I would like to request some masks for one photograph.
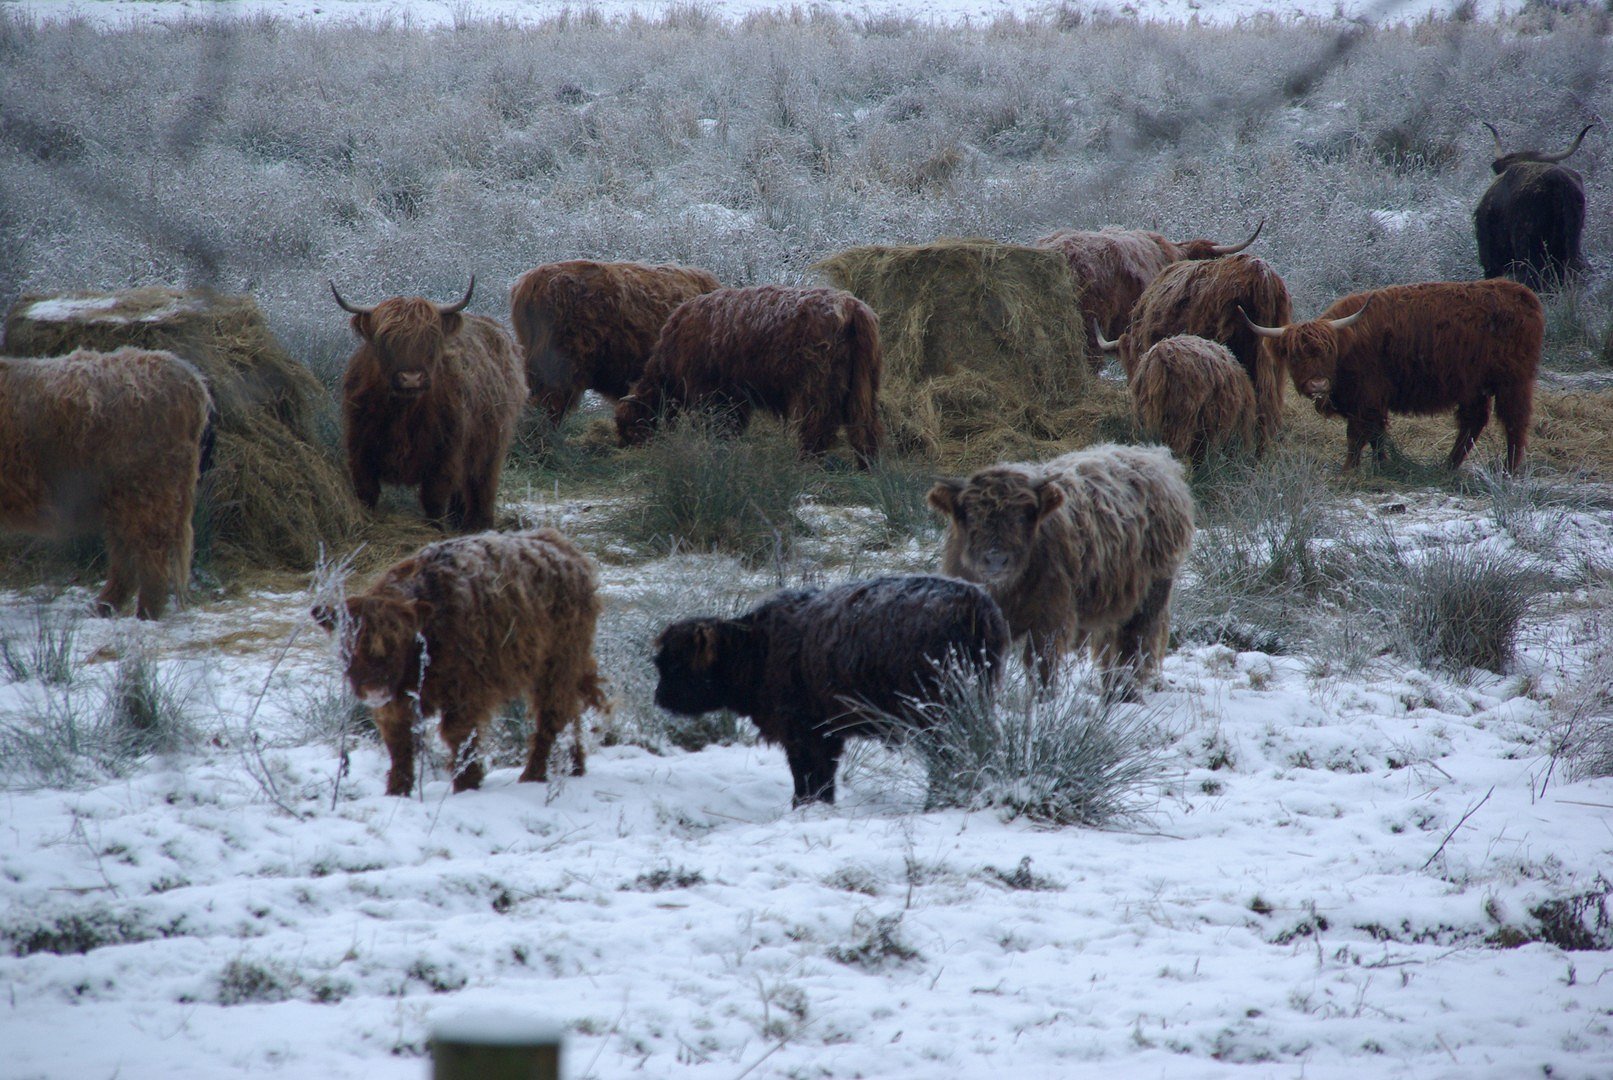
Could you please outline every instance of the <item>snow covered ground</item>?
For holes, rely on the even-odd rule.
[[[1605,635],[1605,597],[1563,593],[1529,622],[1516,672],[1450,677],[1385,657],[1352,676],[1322,658],[1185,647],[1166,661],[1166,689],[1151,699],[1166,732],[1168,766],[1148,817],[1117,829],[1043,828],[993,812],[920,811],[892,753],[864,753],[836,807],[790,810],[788,770],[779,750],[733,745],[691,753],[619,745],[594,750],[587,777],[518,786],[515,769],[494,770],[482,791],[449,797],[440,774],[413,801],[383,796],[384,755],[372,741],[352,745],[345,774],[334,742],[309,736],[307,717],[337,679],[334,660],[296,592],[189,610],[157,626],[85,621],[73,647],[91,686],[142,638],[194,715],[200,746],[85,787],[7,792],[0,842],[0,977],[10,994],[0,1018],[0,1077],[421,1077],[432,1023],[482,1008],[513,1010],[567,1029],[567,1077],[904,1077],[1231,1076],[1604,1077],[1613,1074],[1613,967],[1606,954],[1526,941],[1556,909],[1594,931],[1613,849],[1613,779],[1568,783],[1549,760],[1550,703]],[[758,582],[739,566],[705,556],[605,568],[605,596],[616,609],[659,591],[698,607],[711,582]],[[1476,501],[1438,495],[1417,506],[1409,543],[1506,542]],[[1609,551],[1613,512],[1552,518],[1578,555]],[[12,721],[38,705],[41,682],[0,684],[0,715]],[[0,605],[7,632],[27,637],[36,609],[15,595]]]

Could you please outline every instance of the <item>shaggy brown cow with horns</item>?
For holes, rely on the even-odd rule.
[[[1478,204],[1474,217],[1479,256],[1486,278],[1510,276],[1534,288],[1546,288],[1585,270],[1580,245],[1585,216],[1584,182],[1579,172],[1559,164],[1573,154],[1595,124],[1587,125],[1568,148],[1555,154],[1532,150],[1507,152],[1494,125],[1485,124],[1493,136],[1497,155],[1491,166],[1497,176]]]
[[[511,319],[525,362],[529,391],[555,425],[560,422],[586,390],[593,390],[615,401],[623,397],[638,378],[668,316],[683,302],[721,287],[717,279],[705,270],[682,267],[572,260],[541,265],[523,275],[511,291]]]
[[[352,315],[352,327],[363,341],[349,360],[343,384],[344,434],[350,474],[358,497],[371,510],[377,505],[382,483],[418,486],[421,508],[430,520],[470,532],[492,527],[499,478],[527,389],[509,334],[491,318],[463,314],[475,286],[474,275],[463,299],[444,306],[419,297],[389,299],[371,308],[352,305],[330,284],[337,303]]]
[[[1061,251],[1082,288],[1080,304],[1082,323],[1088,332],[1087,359],[1094,370],[1102,366],[1104,357],[1092,328],[1096,319],[1098,332],[1117,337],[1128,329],[1134,305],[1154,279],[1168,266],[1184,261],[1214,259],[1244,251],[1259,235],[1265,219],[1242,244],[1224,244],[1205,239],[1173,241],[1156,232],[1108,227],[1098,231],[1060,230],[1037,239],[1033,245]]]
[[[827,287],[763,286],[719,289],[686,302],[670,316],[634,390],[618,404],[615,417],[621,443],[630,446],[646,442],[658,422],[685,408],[714,408],[728,413],[735,427],[743,430],[756,407],[785,419],[796,429],[802,457],[824,455],[842,426],[861,467],[867,468],[878,454],[883,431],[876,404],[883,367],[876,313],[851,293]]]
[[[107,580],[94,605],[98,615],[115,615],[135,592],[140,619],[160,618],[170,589],[183,598],[189,579],[193,545],[192,514],[213,402],[197,369],[170,353],[125,347],[109,353],[81,350],[61,358],[0,358],[0,528],[57,537],[102,531],[108,556]]]
[[[1462,463],[1489,420],[1492,402],[1506,433],[1506,468],[1516,472],[1523,460],[1544,333],[1544,313],[1538,297],[1527,287],[1505,279],[1473,282],[1439,282],[1394,286],[1347,296],[1331,304],[1317,319],[1285,326],[1263,326],[1244,315],[1247,325],[1290,370],[1295,387],[1324,415],[1347,418],[1347,470],[1358,467],[1363,446],[1370,442],[1380,463],[1386,458],[1385,437],[1389,413],[1434,415],[1455,408],[1458,431],[1446,463],[1452,470]]]

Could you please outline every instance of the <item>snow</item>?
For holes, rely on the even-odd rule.
[[[1500,943],[1543,903],[1596,892],[1608,870],[1613,779],[1565,782],[1549,757],[1550,701],[1600,639],[1600,606],[1577,594],[1537,615],[1511,674],[1426,672],[1386,656],[1353,676],[1310,658],[1201,646],[1173,652],[1152,705],[1169,733],[1169,769],[1147,818],[1113,829],[1045,828],[990,812],[922,811],[900,754],[868,747],[846,769],[841,803],[791,811],[789,772],[778,749],[732,744],[693,753],[620,745],[593,749],[587,776],[518,785],[516,768],[492,769],[482,791],[451,795],[439,770],[415,800],[383,796],[384,753],[370,740],[339,748],[305,733],[309,699],[339,679],[325,637],[305,621],[306,595],[274,592],[190,609],[155,627],[124,620],[83,622],[75,648],[91,680],[142,641],[185,688],[203,735],[199,747],[87,786],[7,792],[0,844],[0,924],[13,954],[0,959],[10,1000],[0,1025],[5,1077],[421,1076],[433,1031],[479,1013],[566,1031],[565,1076],[754,1077],[1060,1077],[1099,1067],[1127,1076],[1603,1077],[1613,1072],[1613,979],[1605,953]],[[602,569],[608,606],[682,590],[696,606],[715,584],[761,579],[725,559],[700,555]],[[1403,517],[1405,543],[1506,542],[1476,499],[1430,494]],[[1562,515],[1581,553],[1605,552],[1613,538],[1613,512]],[[80,931],[103,943],[81,954],[38,951],[36,933]],[[0,609],[14,638],[37,618],[32,600],[11,596]],[[0,684],[0,718],[16,717],[38,683]],[[530,512],[578,525],[577,508],[550,504]],[[54,602],[59,613],[88,601],[78,589]]]

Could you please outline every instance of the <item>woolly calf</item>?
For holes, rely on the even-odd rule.
[[[1195,508],[1180,465],[1165,448],[1104,444],[1064,455],[1045,463],[1006,463],[983,469],[964,479],[942,479],[929,491],[930,506],[950,519],[942,554],[942,572],[982,584],[1002,608],[1013,638],[1023,639],[1027,667],[1034,661],[1043,682],[1051,682],[1058,656],[1085,643],[1111,686],[1133,693],[1133,676],[1154,680],[1167,645],[1170,601],[1175,576],[1191,545]]]
[[[183,599],[189,579],[193,545],[192,516],[212,408],[210,393],[197,369],[170,353],[125,347],[109,353],[81,349],[63,358],[0,358],[0,529],[57,537],[102,532],[108,556],[107,580],[94,605],[97,614],[114,615],[137,593],[136,614],[143,619],[160,618],[171,590]]]
[[[1232,445],[1259,449],[1257,406],[1252,383],[1229,349],[1219,343],[1193,335],[1177,335],[1160,340],[1140,356],[1130,353],[1126,374],[1134,419],[1144,433],[1165,443],[1179,460],[1201,464],[1211,451]],[[1096,334],[1100,348],[1106,352],[1118,351],[1119,343],[1104,339],[1099,329]]]
[[[525,697],[535,726],[521,781],[546,781],[548,756],[557,736],[568,727],[577,728],[572,750],[572,775],[582,775],[585,766],[580,717],[585,708],[607,708],[593,652],[599,605],[595,569],[587,556],[559,531],[546,528],[527,533],[485,533],[432,543],[386,570],[367,592],[347,599],[344,606],[317,605],[310,614],[337,638],[354,695],[369,706],[391,760],[386,790],[388,795],[408,795],[413,789],[416,722],[425,717],[440,716],[440,732],[449,749],[455,792],[479,787],[484,773],[477,747],[495,708],[510,700]]]
[[[343,381],[342,408],[348,465],[357,497],[374,510],[383,483],[418,486],[422,510],[430,520],[469,532],[492,527],[499,478],[527,392],[512,340],[499,324],[485,317],[462,314],[474,291],[474,276],[464,297],[452,305],[439,305],[418,297],[389,299],[369,309],[350,304],[330,285],[339,307],[352,314],[353,331],[363,340],[349,361]]]
[[[724,708],[752,718],[763,740],[783,746],[793,776],[795,806],[815,800],[833,803],[838,762],[847,737],[888,737],[891,716],[924,725],[934,712],[914,706],[939,702],[949,664],[995,683],[1009,636],[1002,614],[986,591],[965,582],[932,576],[890,576],[818,590],[784,590],[740,618],[694,618],[669,625],[656,640],[654,662],[659,674],[655,703],[677,714],[692,716]]]

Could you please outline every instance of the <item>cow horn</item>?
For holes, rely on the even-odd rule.
[[[1370,296],[1367,301],[1363,303],[1362,307],[1350,316],[1334,319],[1329,321],[1331,326],[1335,329],[1343,329],[1352,326],[1362,315],[1370,303]]]
[[[469,285],[464,295],[460,300],[453,304],[439,307],[439,311],[445,315],[458,313],[468,306],[471,299],[475,284],[475,275],[471,274]]]
[[[1484,126],[1489,129],[1495,142],[1496,152],[1498,156],[1505,156],[1505,149],[1498,131],[1494,126],[1488,122],[1483,122]]]
[[[1214,245],[1213,250],[1217,256],[1221,256],[1238,253],[1250,246],[1259,235],[1266,218],[1262,218],[1253,233],[1243,243],[1232,245]]]
[[[1561,162],[1576,152],[1586,134],[1597,125],[1593,124],[1588,125],[1582,130],[1568,149],[1556,154],[1541,154],[1539,160],[1543,162]]]
[[[1116,352],[1119,348],[1119,344],[1118,340],[1112,341],[1108,340],[1104,337],[1097,319],[1093,318],[1093,328],[1097,343],[1099,347],[1103,352],[1108,353]]]
[[[1238,304],[1237,309],[1247,326],[1259,336],[1270,338],[1282,337],[1287,327],[1276,328],[1263,326],[1254,322],[1243,308]]]
[[[374,308],[363,308],[352,305],[343,298],[337,289],[332,279],[329,284],[336,301],[343,310],[355,315],[367,315],[373,312]]]

